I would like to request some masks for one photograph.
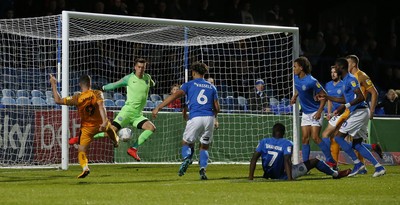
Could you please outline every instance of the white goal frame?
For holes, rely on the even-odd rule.
[[[214,28],[231,29],[242,29],[263,31],[276,32],[285,32],[293,34],[293,44],[292,55],[295,60],[299,55],[299,31],[298,27],[269,26],[261,25],[236,24],[208,22],[192,21],[167,19],[126,16],[89,13],[85,12],[63,11],[62,14],[62,76],[62,89],[61,93],[62,97],[67,97],[69,93],[69,19],[75,17],[96,20],[113,20],[126,22],[145,23],[164,25],[191,26]],[[62,106],[62,152],[61,169],[66,170],[68,169],[69,160],[68,146],[69,110],[68,106]],[[300,129],[299,120],[299,107],[297,102],[293,109],[293,141],[294,145],[293,154],[293,162],[298,164],[299,158],[299,133]],[[185,72],[185,76],[187,76],[187,69]],[[294,83],[293,85],[293,93],[294,91]]]

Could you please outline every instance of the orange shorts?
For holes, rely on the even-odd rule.
[[[89,145],[93,139],[94,135],[96,135],[96,134],[104,131],[99,131],[100,126],[97,126],[93,127],[81,127],[80,131],[79,144],[85,146]],[[109,121],[107,124],[107,128],[109,128],[111,124]]]

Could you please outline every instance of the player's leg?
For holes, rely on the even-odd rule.
[[[185,173],[191,161],[191,157],[193,156],[193,151],[192,146],[193,148],[198,135],[199,137],[200,133],[202,133],[204,129],[202,126],[200,119],[202,117],[196,117],[187,121],[184,133],[183,132],[182,143],[182,148],[181,152],[183,161],[179,169],[178,174],[179,176],[183,176]]]
[[[312,117],[311,115],[313,114],[307,114],[303,113],[302,116],[301,126],[302,132],[302,156],[303,162],[309,160],[310,151],[309,138],[309,137],[311,133]]]
[[[333,158],[330,151],[330,147],[319,137],[319,135],[321,128],[320,126],[312,126],[311,129],[311,135],[314,141],[319,147],[325,156],[326,158],[326,162],[327,160],[328,164],[329,162],[331,167],[336,167],[336,162]]]
[[[338,179],[347,176],[351,171],[351,169],[349,169],[341,171],[337,171],[333,170],[330,166],[325,163],[325,162],[315,158],[305,162],[304,163],[308,171],[314,168],[315,168],[321,172],[326,173],[324,174],[331,175],[334,179]]]
[[[209,155],[208,151],[209,147],[209,145],[212,141],[213,137],[214,125],[214,118],[215,117],[212,116],[208,117],[201,117],[202,119],[202,123],[204,127],[204,131],[200,138],[200,145],[201,143],[199,156],[200,160],[199,162],[200,168],[199,172],[201,181],[202,180],[207,180],[206,171],[208,165]]]
[[[117,148],[119,145],[119,139],[118,135],[117,135],[115,130],[111,127],[111,123],[109,122],[108,122],[106,127],[105,132],[100,132],[103,133],[104,133],[105,136],[109,137],[112,141],[115,148]]]
[[[132,147],[136,148],[136,149],[140,146],[147,140],[149,139],[151,135],[155,132],[156,128],[154,124],[146,118],[143,116],[141,116],[137,121],[136,119],[133,125],[139,129],[145,130],[139,135],[139,136],[137,140],[133,145]]]
[[[88,166],[88,159],[86,154],[90,144],[92,140],[92,136],[97,132],[98,132],[98,127],[82,127],[81,130],[81,134],[79,138],[78,155],[78,157],[79,163],[83,170],[81,174],[76,177],[79,178],[85,178],[90,172],[90,170]]]

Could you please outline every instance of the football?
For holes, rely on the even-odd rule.
[[[132,137],[132,130],[128,128],[123,128],[119,130],[118,135],[121,141],[122,140],[124,142],[125,142],[129,141]]]

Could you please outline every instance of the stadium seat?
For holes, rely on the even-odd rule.
[[[32,98],[35,97],[45,98],[44,97],[44,95],[42,91],[38,90],[32,90],[31,93]]]
[[[52,91],[45,91],[46,99],[51,98],[53,98],[53,94]]]
[[[9,97],[14,98],[15,96],[15,94],[13,90],[9,89],[3,89],[2,92],[3,97]]]
[[[45,100],[43,98],[39,97],[32,97],[31,101],[32,103],[32,105],[45,105],[47,104]]]
[[[151,109],[155,108],[155,103],[154,105],[153,101],[149,100],[147,100],[145,108],[146,107],[147,108],[151,108]]]
[[[107,107],[111,107],[116,105],[115,104],[113,100],[109,99],[105,99],[104,101],[104,105]]]
[[[155,102],[158,101],[162,101],[162,99],[160,95],[156,94],[151,94],[150,97],[151,101]]]
[[[280,102],[281,105],[285,105],[286,106],[290,105],[290,100],[287,98],[282,98]]]
[[[30,93],[26,90],[17,90],[16,95],[17,98],[21,97],[25,97],[29,98],[30,97]]]
[[[247,99],[245,97],[239,96],[237,97],[239,98],[237,98],[239,106],[241,110],[247,110]]]
[[[154,106],[157,107],[158,105],[162,103],[162,102],[163,101],[159,100],[154,102]]]
[[[163,94],[163,98],[164,100],[171,95],[169,94]]]
[[[125,100],[121,99],[117,100],[116,99],[115,104],[116,106],[121,107],[125,105]]]
[[[113,94],[113,97],[114,101],[123,100],[125,101],[126,98],[125,97],[123,94],[116,92]]]
[[[53,97],[47,97],[46,100],[46,104],[49,105],[56,105],[56,104]]]
[[[1,104],[6,105],[15,105],[16,103],[16,101],[11,97],[2,97],[1,100]]]
[[[280,103],[279,102],[276,98],[271,97],[269,100],[270,107],[271,106],[276,106]]]
[[[18,97],[16,100],[16,104],[19,105],[30,105],[31,103],[30,99],[27,97]]]
[[[108,92],[103,92],[104,99],[113,99],[112,94]]]

